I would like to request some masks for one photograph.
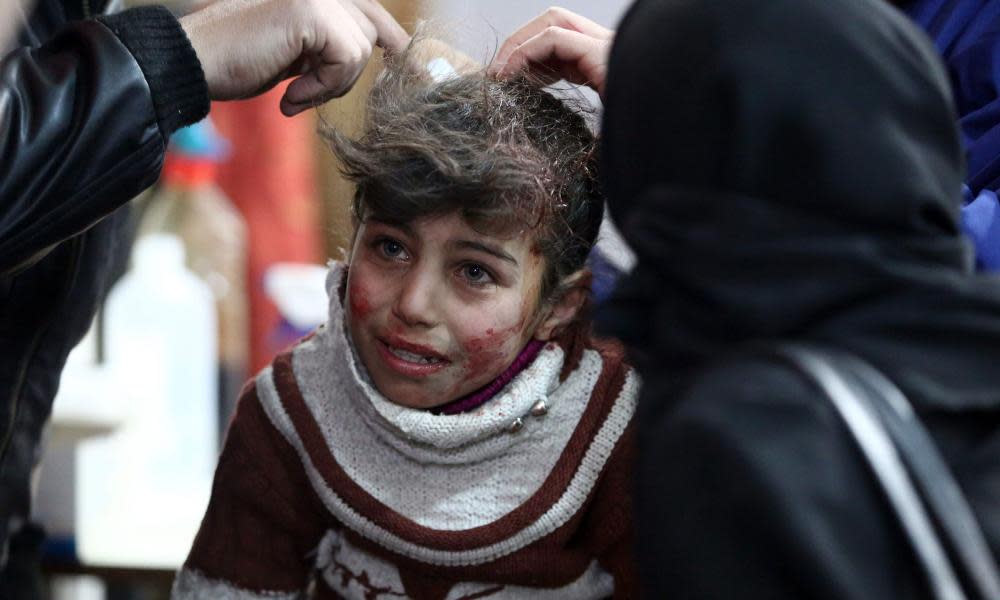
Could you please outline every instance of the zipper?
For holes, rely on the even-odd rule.
[[[90,0],[82,0],[82,11],[84,19],[89,19],[91,16],[91,11]]]
[[[10,400],[9,420],[0,445],[0,471],[2,471],[19,414],[21,393],[26,379],[28,368],[33,361],[42,337],[48,330],[55,315],[62,306],[58,302],[41,326],[37,328],[35,333],[30,342],[24,359],[20,364]],[[68,293],[75,283],[79,273],[81,260],[85,243],[84,235],[80,234],[67,241],[71,246],[71,253],[68,271],[69,276],[65,279],[66,283],[62,290],[63,302],[68,301]]]

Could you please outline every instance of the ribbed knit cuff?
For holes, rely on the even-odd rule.
[[[145,6],[127,10],[113,15],[103,16],[98,19],[114,33],[134,56],[149,86],[161,132],[166,138],[179,128],[200,121],[208,114],[210,104],[207,85],[201,65],[193,48],[177,19],[163,6]]]

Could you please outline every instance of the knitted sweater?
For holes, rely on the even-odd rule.
[[[285,598],[484,598],[634,598],[636,583],[631,552],[630,473],[634,443],[631,424],[638,383],[616,346],[546,344],[534,361],[493,398],[471,413],[440,415],[395,405],[377,393],[345,334],[339,290],[344,269],[334,264],[328,280],[331,302],[329,322],[261,372],[243,391],[218,464],[211,500],[190,554],[174,585],[174,599]]]

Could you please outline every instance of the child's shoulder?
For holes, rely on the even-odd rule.
[[[566,354],[560,379],[564,380],[572,373],[581,367],[584,356],[587,351],[595,352],[599,356],[604,374],[620,378],[627,376],[634,371],[627,361],[627,353],[623,344],[618,339],[597,336],[587,327],[582,326],[567,331],[558,337],[555,343],[562,347]]]
[[[568,332],[556,342],[567,352],[560,379],[567,389],[573,388],[577,394],[583,391],[578,388],[582,386],[587,387],[587,407],[580,423],[590,422],[594,429],[590,435],[601,435],[598,430],[608,426],[620,434],[633,419],[639,388],[639,379],[637,374],[627,362],[625,348],[618,340],[594,336],[587,329],[576,332]]]
[[[587,337],[587,347],[588,347],[598,352],[604,362],[613,365],[615,369],[625,372],[629,372],[633,369],[627,360],[627,352],[625,347],[622,342],[614,338],[600,337],[592,334]]]

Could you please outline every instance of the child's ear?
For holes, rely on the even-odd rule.
[[[582,270],[575,273],[564,280],[561,286],[564,290],[563,292],[548,309],[548,313],[535,330],[534,338],[541,341],[548,341],[558,336],[562,329],[574,319],[588,297],[589,291],[590,275],[589,271]]]

